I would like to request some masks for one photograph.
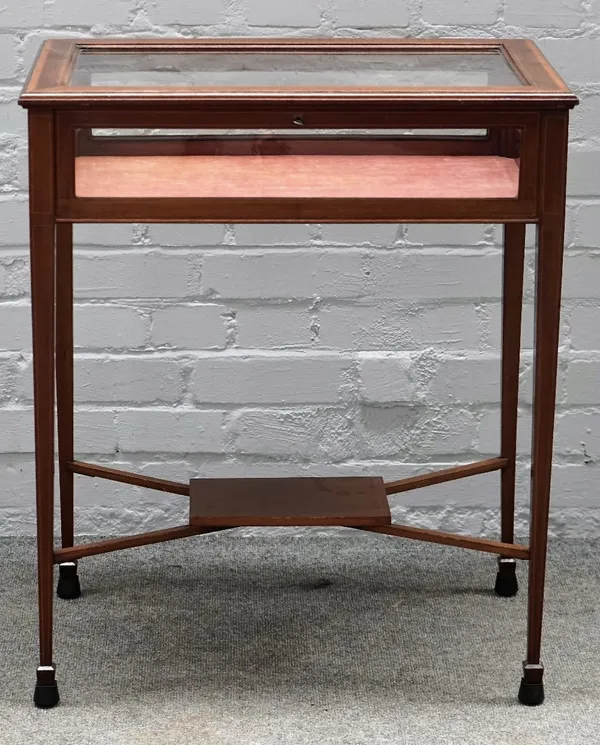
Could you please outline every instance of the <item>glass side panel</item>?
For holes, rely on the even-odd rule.
[[[420,136],[416,133],[388,134],[368,132],[326,135],[310,129],[302,133],[279,130],[268,136],[249,131],[241,135],[202,135],[193,130],[169,136],[135,130],[81,130],[76,131],[75,195],[84,198],[126,198],[265,199],[290,198],[312,199],[509,198],[517,198],[519,185],[519,131],[507,130],[501,133],[452,135]]]
[[[158,52],[150,54],[127,52],[100,53],[82,50],[77,58],[71,81],[72,86],[141,87],[169,86],[188,87],[382,87],[463,87],[518,86],[522,83],[500,52],[488,51],[477,53],[447,53],[385,52],[365,54],[349,53],[258,53],[236,52],[219,53],[193,52]]]

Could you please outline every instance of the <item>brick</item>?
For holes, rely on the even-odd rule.
[[[122,452],[218,453],[223,451],[222,411],[202,411],[170,409],[131,409],[118,412],[117,425],[119,447]]]
[[[163,25],[179,24],[184,25],[209,25],[221,23],[224,19],[224,0],[204,0],[200,3],[195,0],[179,0],[175,3],[164,0],[152,0],[147,9],[148,17],[152,23]]]
[[[4,266],[0,265],[0,295],[5,293],[7,286],[7,274],[6,270]]]
[[[362,244],[380,246],[389,246],[394,244],[397,238],[398,226],[392,223],[370,224],[363,224],[359,223],[355,224],[336,224],[332,223],[323,225],[321,234],[323,242],[327,243],[348,245],[353,246]]]
[[[0,149],[0,181],[3,185],[3,190],[5,194],[16,193],[18,189],[17,178],[17,168],[16,151],[7,147],[3,150]]]
[[[491,412],[487,412],[483,414],[479,423],[478,432],[478,452],[483,455],[496,456],[500,455],[500,410]],[[531,417],[527,414],[520,414],[518,418],[517,433],[517,453],[520,455],[527,455],[531,453]]]
[[[573,508],[596,508],[598,497],[597,485],[600,476],[598,468],[593,465],[585,467],[580,463],[576,465],[562,465],[555,464],[552,470],[551,493],[551,505],[553,509],[564,507]]]
[[[504,18],[506,23],[510,25],[546,28],[577,28],[583,19],[583,11],[581,5],[581,0],[529,0],[526,4],[517,0],[507,0]]]
[[[396,349],[415,350],[430,346],[446,349],[477,349],[479,339],[479,320],[474,306],[452,305],[429,309],[409,310],[389,303],[372,306],[321,306],[319,317],[319,340],[321,345],[338,348],[367,350],[374,349]]]
[[[371,277],[372,291],[378,298],[425,299],[492,298],[499,297],[501,290],[501,257],[495,254],[463,255],[416,253],[385,254],[377,255],[372,262]]]
[[[361,442],[360,452],[369,457],[380,459],[386,457],[409,459],[414,457],[421,458],[472,451],[476,432],[476,422],[473,414],[467,411],[442,411],[421,406],[361,406],[357,427]]]
[[[534,306],[530,304],[525,304],[522,308],[521,343],[521,349],[533,349],[534,316]],[[500,350],[501,346],[502,332],[502,306],[498,304],[489,306],[490,318],[490,340],[489,338],[490,347],[495,350]]]
[[[14,145],[8,138],[3,138],[0,132],[0,138],[2,138],[3,146],[0,150],[0,182],[3,186],[4,193],[13,193],[17,191],[18,187],[17,182],[19,167],[19,153],[17,149]]]
[[[464,0],[460,3],[455,3],[444,0],[423,0],[422,17],[425,22],[437,25],[445,25],[466,24],[470,25],[481,24],[491,24],[496,21],[499,10],[499,0]]]
[[[107,224],[84,223],[73,225],[73,238],[75,247],[79,248],[83,246],[99,246],[112,248],[123,247],[129,247],[133,241],[133,225],[124,223]]]
[[[12,0],[4,0],[0,6],[0,27],[5,28],[30,28],[43,25],[43,14],[44,0],[26,0],[23,2],[15,2]]]
[[[319,342],[321,346],[342,349],[367,350],[382,349],[408,349],[413,347],[407,319],[408,313],[405,309],[390,304],[370,305],[331,305],[324,303],[319,310]]]
[[[600,386],[600,362],[596,360],[576,359],[571,361],[568,367],[566,379],[566,401],[568,405],[598,405]]]
[[[439,455],[443,456],[473,452],[477,436],[477,422],[473,413],[462,409],[458,410],[442,411],[435,409],[427,409],[420,421],[418,431],[413,433],[412,440],[413,451],[419,453],[420,457],[434,458]]]
[[[16,135],[22,142],[27,135],[27,113],[19,106],[15,100],[8,101],[0,102],[0,120],[2,123],[2,132],[11,135]]]
[[[82,3],[77,0],[55,0],[45,7],[44,16],[45,25],[93,26],[98,24],[104,26],[108,24],[112,26],[128,24],[132,6],[132,0],[97,0],[92,4]]]
[[[427,400],[454,404],[459,403],[497,403],[500,399],[500,360],[496,356],[481,355],[477,357],[453,358],[445,358],[440,361],[428,386]]]
[[[32,456],[16,456],[12,454],[0,455],[0,467],[2,471],[2,506],[13,505],[17,506],[21,512],[25,512],[25,499],[30,503],[33,512],[35,508],[35,468]],[[5,530],[3,525],[2,535],[9,535]],[[33,522],[33,534],[35,531],[35,522]]]
[[[409,355],[400,355],[389,353],[363,353],[359,355],[358,367],[361,384],[361,400],[372,403],[385,403],[408,402],[417,400],[417,381],[413,368],[413,358]]]
[[[22,350],[31,348],[31,308],[29,305],[15,304],[0,304],[0,338],[2,348],[6,350]]]
[[[555,428],[555,451],[564,454],[580,456],[583,463],[591,459],[596,460],[600,457],[600,413],[567,412],[557,417]]]
[[[321,24],[321,3],[316,0],[305,0],[301,3],[289,4],[270,2],[264,2],[264,0],[247,0],[247,20],[249,25],[254,26],[307,27],[314,27]]]
[[[149,329],[149,320],[141,315],[139,311],[133,308],[98,305],[84,305],[75,307],[74,316],[74,341],[76,347],[101,349],[102,348],[133,348],[145,346],[147,333]]]
[[[101,254],[86,254],[77,256],[75,263],[75,276],[76,298],[125,298],[154,297],[158,298],[183,297],[196,293],[193,278],[193,271],[187,255],[167,255],[156,253],[135,253],[131,252],[113,253],[106,252]]]
[[[361,28],[390,27],[405,26],[409,24],[410,16],[407,0],[391,3],[386,0],[336,0],[333,13],[338,26]]]
[[[156,310],[153,315],[152,330],[152,339],[154,344],[160,346],[164,345],[189,349],[224,348],[226,340],[226,329],[223,314],[226,310],[224,306],[212,304],[198,304],[196,305],[174,306]]]
[[[29,295],[30,289],[30,277],[28,259],[23,255],[8,259],[7,267],[0,265],[0,286],[2,294],[7,298],[21,298]]]
[[[0,233],[0,245],[7,246],[21,246],[28,245],[29,239],[29,221],[28,204],[26,201],[9,198],[0,199],[0,223],[2,226]]]
[[[115,413],[111,410],[84,410],[80,408],[75,412],[74,425],[74,434],[75,452],[79,454],[111,454],[116,452],[117,446],[117,432],[115,422]]]
[[[569,154],[568,169],[568,194],[571,196],[596,196],[600,191],[600,186],[598,183],[598,174],[600,171],[600,152],[596,151],[591,151],[571,150]]]
[[[15,180],[14,185],[16,190],[27,193],[29,184],[29,174],[28,153],[26,147],[18,147],[13,154],[14,160]]]
[[[111,358],[103,357],[77,356],[75,364],[75,382],[76,400],[80,402],[173,402],[179,399],[183,392],[182,371],[179,363],[156,356]]]
[[[571,85],[575,85],[600,82],[600,39],[590,39],[584,38],[564,39],[543,39],[537,42],[546,57],[564,79]]]
[[[570,320],[571,334],[570,334],[572,345],[575,350],[593,350],[600,349],[600,308],[596,306],[587,306],[572,309]],[[600,399],[600,390],[599,392],[599,401]]]
[[[479,320],[475,307],[471,305],[451,305],[422,311],[410,318],[410,325],[412,337],[418,347],[429,346],[441,349],[476,349],[479,341]]]
[[[588,222],[586,224],[586,215],[580,216],[586,211],[581,209],[584,205],[579,204],[576,200],[567,199],[566,210],[566,220],[564,242],[565,248],[577,248],[582,241],[581,228],[582,220],[584,228],[587,232],[587,224],[589,224],[589,214],[587,217]]]
[[[403,457],[412,452],[411,445],[412,436],[419,422],[420,410],[418,406],[405,405],[373,406],[361,404],[357,419],[357,433],[359,438],[360,454],[371,458],[398,457],[401,452]]]
[[[16,369],[14,358],[10,356],[0,357],[0,401],[5,401],[13,392],[15,379]]]
[[[414,244],[433,246],[473,246],[490,242],[486,234],[487,226],[482,224],[445,224],[441,223],[419,224],[414,223],[407,226],[407,241]]]
[[[289,354],[283,355],[245,356],[237,355],[206,356],[199,359],[192,380],[192,390],[196,401],[206,403],[270,403],[274,404],[333,403],[341,399],[346,374],[351,362],[339,356]]]
[[[310,347],[313,332],[311,328],[311,314],[306,307],[290,306],[278,304],[271,306],[243,307],[236,312],[237,330],[237,343],[238,347],[255,348],[283,348],[295,346]]]
[[[600,205],[580,205],[577,214],[577,228],[576,239],[578,247],[591,247],[595,248],[600,247],[600,233],[597,228],[600,223]]]
[[[303,408],[290,411],[266,410],[245,410],[235,414],[232,419],[229,430],[234,439],[235,450],[240,453],[272,456],[292,456],[298,458],[310,459],[317,462],[345,459],[353,454],[354,438],[350,418],[346,412],[328,408]]]
[[[600,256],[585,254],[566,254],[564,262],[563,291],[563,298],[569,299],[574,298],[600,298]]]
[[[4,79],[8,79],[14,76],[16,72],[17,60],[17,41],[14,36],[7,34],[0,34],[0,78]],[[1,19],[1,10],[0,17]]]
[[[600,96],[591,94],[581,94],[580,99],[580,105],[576,107],[571,113],[570,118],[570,134],[572,139],[584,139],[600,136]]]
[[[312,226],[307,224],[287,224],[283,223],[275,224],[248,223],[235,225],[235,238],[237,246],[300,245],[308,243],[312,236]]]
[[[0,428],[0,452],[5,453],[29,453],[33,452],[33,413],[31,409],[10,409],[0,409],[0,421],[2,425]]]
[[[362,254],[356,251],[338,252],[274,251],[270,252],[227,253],[207,254],[204,261],[202,283],[203,293],[214,292],[218,297],[237,299],[305,298],[320,297],[358,297],[365,293],[365,273]]]
[[[172,224],[164,223],[158,223],[148,225],[148,236],[151,243],[163,246],[187,246],[195,248],[201,246],[211,246],[223,244],[225,226],[221,224],[196,224],[176,223]],[[203,3],[198,3],[198,8],[203,7]]]

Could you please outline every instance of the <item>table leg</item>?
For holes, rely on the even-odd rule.
[[[29,119],[30,200],[30,243],[34,396],[38,573],[40,661],[33,702],[39,707],[48,708],[58,704],[59,696],[52,657],[54,516],[54,441],[55,263],[55,234],[53,186],[54,162],[53,115],[46,113],[30,112]]]
[[[504,226],[502,333],[501,412],[501,457],[508,459],[508,464],[501,472],[501,541],[508,543],[514,543],[514,527],[517,425],[523,283],[526,224],[522,223],[511,223]],[[504,597],[511,597],[517,594],[516,559],[499,555],[495,589],[497,594]]]
[[[519,692],[519,700],[526,705],[538,705],[544,701],[543,668],[540,659],[551,476],[558,347],[560,326],[561,287],[564,241],[568,115],[561,113],[546,115],[543,130],[543,163],[542,210],[538,231],[535,313],[535,339],[531,493],[530,557],[529,570],[527,657],[523,664],[523,676]]]
[[[73,369],[73,223],[58,223],[56,227],[56,376],[59,474],[60,496],[61,542],[63,548],[73,547],[74,543],[74,475],[66,464],[74,460]],[[76,562],[64,562],[59,565],[59,578],[57,588],[57,596],[63,599],[77,599],[81,594]]]

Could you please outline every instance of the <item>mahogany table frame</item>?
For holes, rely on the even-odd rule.
[[[540,656],[556,385],[565,211],[568,115],[577,100],[531,42],[523,40],[351,40],[347,39],[239,40],[52,40],[44,44],[19,102],[28,109],[30,174],[30,238],[32,295],[40,652],[35,699],[37,706],[50,707],[59,701],[52,650],[53,565],[60,564],[59,596],[75,597],[80,593],[76,562],[81,557],[209,532],[214,529],[186,526],[82,545],[74,545],[73,474],[102,478],[187,496],[190,485],[120,471],[73,459],[73,222],[496,222],[504,224],[503,314],[501,392],[501,445],[499,457],[386,484],[387,495],[491,471],[501,472],[501,541],[496,541],[398,525],[362,528],[382,533],[498,554],[497,593],[510,596],[516,592],[515,559],[529,560],[529,585],[527,646],[519,697],[526,704],[540,704],[544,697]],[[521,131],[519,194],[515,199],[404,199],[302,198],[253,199],[80,198],[75,192],[76,129],[96,127],[223,128],[243,121],[247,129],[304,126],[311,128],[489,128],[489,138],[469,143],[467,152],[510,154],[516,148],[509,131]],[[174,52],[198,51],[369,52],[381,51],[470,52],[497,51],[503,55],[523,83],[522,87],[446,88],[279,89],[269,92],[253,89],[69,87],[69,79],[79,47],[139,52],[169,49]],[[518,390],[525,237],[526,223],[537,224],[537,249],[530,541],[528,546],[514,543],[515,470]],[[413,137],[406,142],[406,153],[460,152],[465,143]],[[61,548],[54,548],[54,474],[55,384],[60,488]],[[164,145],[157,137],[157,152],[165,152]]]

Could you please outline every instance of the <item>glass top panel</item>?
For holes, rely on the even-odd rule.
[[[331,53],[197,52],[117,52],[105,53],[83,50],[78,55],[70,84],[74,86],[133,87],[168,87],[233,88],[314,87],[318,88],[345,87],[393,88],[398,87],[464,87],[519,86],[523,84],[502,54],[494,50],[464,53],[455,51],[426,53],[419,52]]]

